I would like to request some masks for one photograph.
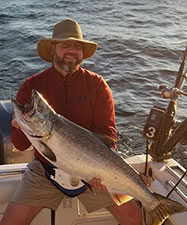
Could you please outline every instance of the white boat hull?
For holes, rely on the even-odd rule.
[[[55,225],[117,225],[118,223],[110,213],[104,209],[91,213],[87,213],[83,205],[79,202],[77,198],[70,198],[66,197],[62,202],[56,212]],[[171,189],[172,183],[176,183],[182,175],[184,173],[185,169],[173,159],[171,159],[166,162],[154,162],[149,159],[149,164],[148,171],[152,170],[155,178],[150,187],[153,191],[161,194],[166,196]],[[10,200],[12,195],[14,192],[18,183],[22,178],[25,168],[26,170],[27,163],[19,164],[0,165],[0,219],[1,219]],[[179,185],[178,189],[169,196],[182,204],[187,208],[187,177],[185,177]],[[37,217],[33,220],[32,225],[43,225],[41,224],[50,225],[51,223],[51,210],[47,209],[43,209]],[[140,155],[126,159],[137,171],[143,173],[145,169],[145,155]],[[187,220],[187,213],[182,213],[171,216],[165,223],[165,225],[185,225]]]

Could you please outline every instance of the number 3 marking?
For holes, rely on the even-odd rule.
[[[153,138],[155,136],[156,130],[154,127],[149,127],[147,130],[150,132],[146,133],[146,136],[150,138]]]

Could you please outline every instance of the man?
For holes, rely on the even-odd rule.
[[[40,73],[26,79],[19,89],[17,95],[16,99],[18,103],[29,109],[29,100],[31,96],[32,89],[38,90],[53,108],[58,113],[81,126],[95,133],[111,148],[115,148],[117,136],[116,138],[115,116],[113,100],[111,92],[108,86],[102,77],[95,73],[87,70],[80,67],[82,60],[91,57],[95,52],[98,46],[95,42],[84,40],[80,26],[75,20],[67,19],[55,25],[52,38],[40,40],[37,47],[38,53],[41,58],[46,61],[52,63],[51,67]],[[35,216],[45,207],[56,210],[61,201],[65,195],[54,185],[48,179],[45,175],[45,166],[48,162],[39,153],[35,148],[35,159],[30,163],[22,181],[15,192],[3,218],[0,225],[25,225],[30,224]],[[119,207],[115,205],[104,185],[102,185],[99,179],[93,178],[89,183],[98,191],[95,196],[89,189],[85,190],[77,196],[89,212],[105,207],[112,213],[121,225],[136,225],[141,224],[141,213],[137,204],[133,201],[126,203]],[[15,117],[12,122],[12,128],[11,139],[13,143],[18,149],[23,150],[27,149],[31,144],[19,128]]]

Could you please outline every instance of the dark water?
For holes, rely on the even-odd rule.
[[[119,141],[118,146],[119,150],[129,155],[137,154],[145,151],[145,142],[141,135],[143,127],[150,109],[154,103],[160,99],[158,89],[159,85],[165,85],[172,86],[175,80],[187,41],[187,0],[130,0],[116,0],[112,1],[104,0],[55,0],[51,1],[47,0],[44,1],[28,0],[1,1],[0,12],[0,100],[5,100],[15,96],[18,88],[25,78],[44,69],[49,66],[38,57],[36,50],[36,44],[39,39],[46,37],[51,37],[53,25],[60,20],[67,18],[71,18],[77,20],[81,26],[85,39],[96,41],[99,45],[98,52],[91,58],[83,62],[83,66],[96,72],[103,76],[109,84],[113,93],[116,110],[116,115]],[[179,119],[183,119],[186,115],[187,105],[187,97],[181,97],[179,103],[178,115]],[[179,150],[175,157],[186,167],[187,165],[187,152],[185,147],[179,145]],[[163,104],[168,104],[166,99]]]

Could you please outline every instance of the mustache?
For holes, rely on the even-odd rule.
[[[66,54],[65,55],[64,53],[63,58],[61,58],[57,55],[55,53],[53,58],[55,63],[62,69],[67,72],[71,72],[75,71],[78,67],[79,66],[81,65],[82,61],[82,59],[79,59],[79,58],[76,54],[72,53],[71,54],[69,53]],[[75,58],[75,62],[70,62],[66,61],[65,57],[67,56],[70,56]]]
[[[74,53],[66,53],[65,55],[64,53],[63,59],[63,61],[66,56],[75,57],[73,58],[78,59],[78,55]]]

